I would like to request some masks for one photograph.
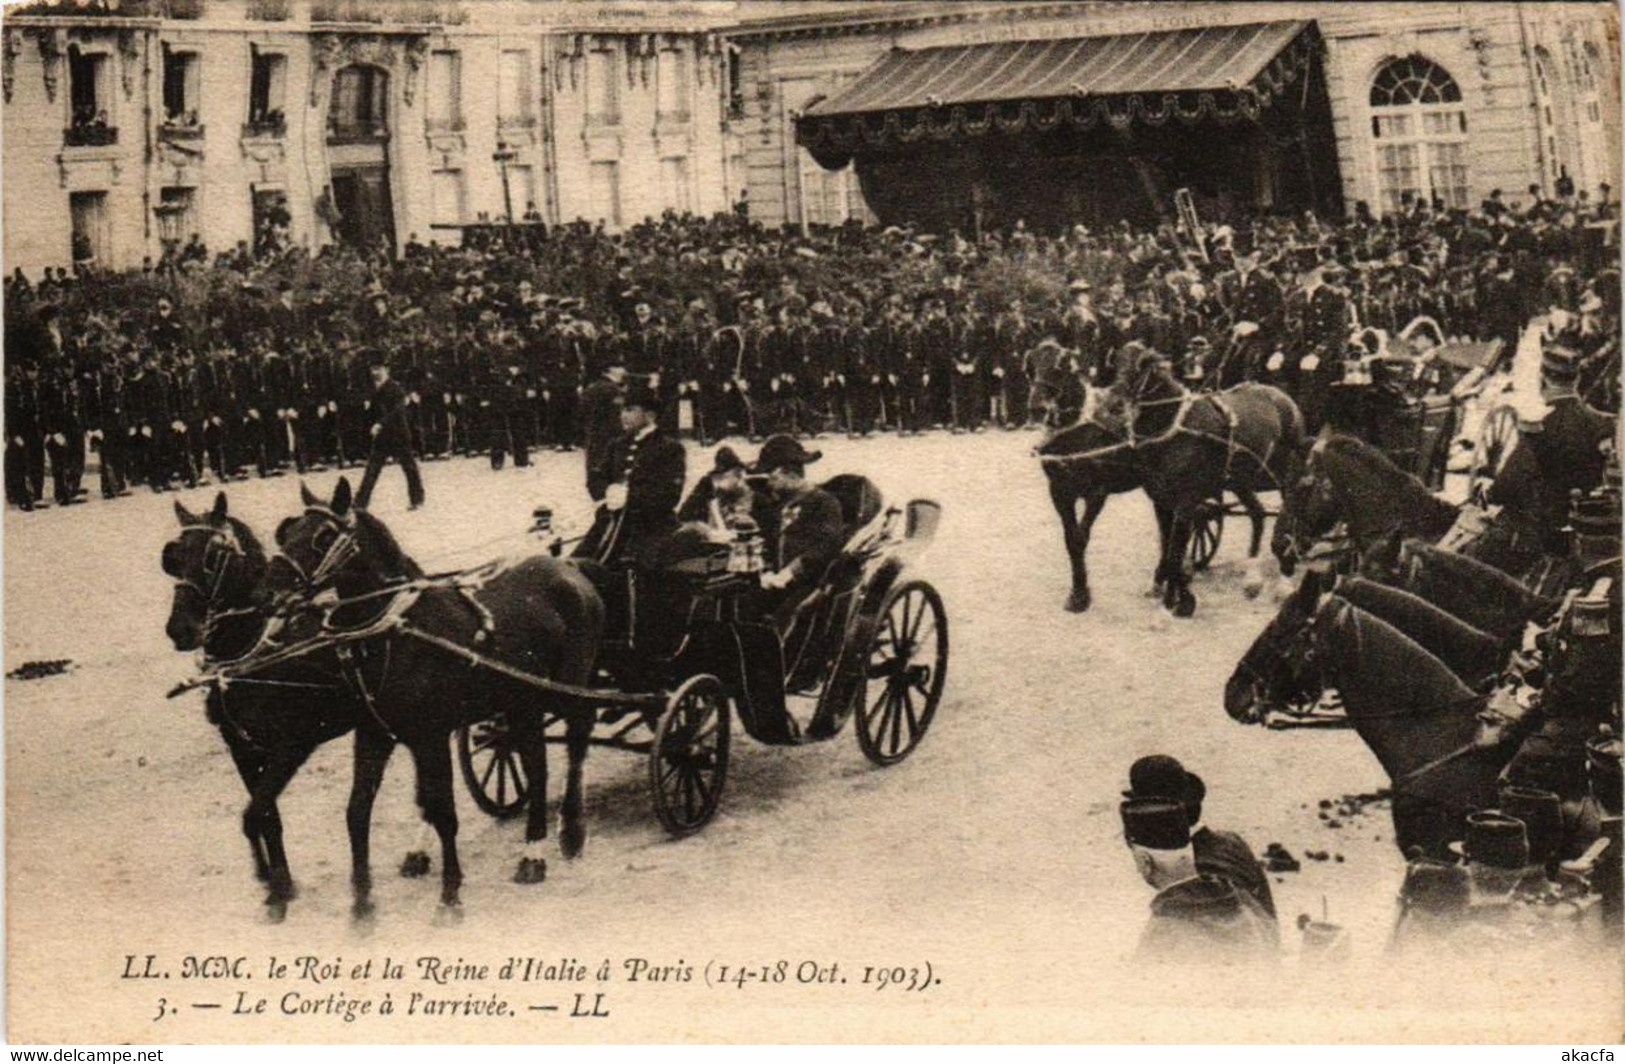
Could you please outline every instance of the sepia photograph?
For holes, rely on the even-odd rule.
[[[1621,558],[1620,10],[1616,3],[969,0],[23,0],[0,11],[3,63],[5,1037],[10,1044],[1057,1043],[1615,1044],[1625,1037]]]

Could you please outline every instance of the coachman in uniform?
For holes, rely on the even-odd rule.
[[[613,472],[593,525],[575,553],[580,557],[589,557],[607,565],[630,563],[643,568],[658,568],[678,526],[677,512],[686,478],[686,457],[682,443],[666,434],[659,426],[660,403],[654,390],[640,383],[629,390],[620,414],[623,433],[610,446],[606,465]]]

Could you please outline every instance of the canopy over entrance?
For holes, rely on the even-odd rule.
[[[797,139],[823,167],[839,169],[856,159],[866,199],[884,219],[893,203],[913,220],[961,225],[967,212],[1031,198],[1038,205],[1069,203],[1045,176],[1044,163],[1092,172],[1084,183],[1095,188],[1077,220],[1164,214],[1159,176],[1185,184],[1226,186],[1233,200],[1257,206],[1329,206],[1338,193],[1328,107],[1320,70],[1321,39],[1313,22],[1293,20],[1109,36],[940,47],[913,51],[896,48],[834,97],[815,101],[797,121]],[[1012,195],[1003,173],[1014,159],[1021,183],[1049,185],[1041,196]],[[1098,176],[1102,167],[1128,173],[1127,202]],[[1311,170],[1295,183],[1312,187],[1281,189],[1275,169]],[[1194,130],[1241,126],[1212,139],[1192,136]],[[941,194],[929,203],[917,200],[933,181]],[[880,188],[901,174],[905,188]]]

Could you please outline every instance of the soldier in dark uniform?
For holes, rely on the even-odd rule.
[[[366,509],[383,467],[391,456],[399,462],[407,481],[410,509],[418,509],[425,501],[424,488],[412,448],[409,427],[406,420],[405,393],[399,384],[390,380],[388,366],[381,356],[375,356],[370,367],[374,387],[370,410],[372,420],[369,429],[371,444],[367,465],[354,504]]]
[[[515,468],[529,467],[530,421],[527,415],[530,395],[533,391],[529,378],[525,375],[517,352],[511,351],[499,371],[489,392],[491,405],[488,410],[490,429],[489,441],[491,468],[499,471],[509,450],[513,454]]]
[[[1105,333],[1102,320],[1093,303],[1092,286],[1087,280],[1079,279],[1068,285],[1072,300],[1062,319],[1062,344],[1075,352],[1079,367],[1091,383],[1106,386],[1111,383],[1112,375],[1108,360],[1111,345]]]
[[[621,409],[626,371],[618,356],[607,354],[600,378],[583,389],[581,405],[587,492],[594,502],[601,502],[608,486],[614,479],[615,472],[610,463],[611,444],[621,433]]]
[[[830,494],[808,482],[805,467],[821,458],[820,452],[807,450],[792,437],[779,435],[764,442],[752,472],[766,476],[773,506],[779,511],[769,552],[772,568],[760,575],[761,590],[741,608],[749,615],[769,618],[782,636],[791,624],[796,606],[817,587],[829,565],[843,549],[845,528],[839,502]]]
[[[6,501],[24,511],[32,511],[43,495],[44,453],[39,419],[38,370],[35,362],[19,357],[8,366],[4,400],[7,438],[5,458]]]
[[[1335,261],[1325,261],[1318,271],[1318,280],[1312,283],[1306,295],[1298,365],[1298,386],[1295,396],[1304,415],[1306,432],[1317,433],[1323,421],[1325,399],[1329,386],[1341,377],[1342,361],[1353,323],[1352,313],[1346,292],[1338,285],[1344,274],[1343,266]]]
[[[1013,297],[1006,313],[998,318],[993,333],[992,375],[994,379],[993,392],[999,422],[1008,430],[1025,426],[1030,420],[1028,405],[1031,387],[1026,355],[1036,343],[1034,327],[1025,314],[1022,300]]]
[[[841,338],[839,372],[848,435],[853,436],[867,436],[875,429],[880,415],[882,370],[875,353],[876,335],[863,321],[861,306],[849,305]]]
[[[967,301],[951,321],[951,402],[954,432],[981,431],[986,413],[986,362],[991,351],[991,337],[984,318]]]

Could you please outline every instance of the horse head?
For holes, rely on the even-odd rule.
[[[268,583],[273,593],[282,600],[301,599],[308,601],[330,591],[342,600],[421,576],[421,571],[406,557],[382,522],[355,505],[348,478],[341,478],[331,499],[324,502],[301,484],[301,496],[305,509],[301,515],[285,519],[276,531],[277,552],[271,559]]]
[[[1329,534],[1343,518],[1336,477],[1329,466],[1328,455],[1323,440],[1311,450],[1302,472],[1295,482],[1284,487],[1281,493],[1281,508],[1272,537],[1272,552],[1283,561],[1283,571],[1290,575],[1289,564],[1306,557],[1314,544]]]
[[[268,567],[264,551],[247,526],[229,515],[226,495],[219,493],[210,512],[195,515],[177,500],[174,507],[182,531],[164,546],[161,555],[161,568],[174,582],[174,597],[165,630],[177,650],[192,651],[206,644],[213,623],[222,613],[250,606]]]
[[[1271,709],[1284,709],[1309,703],[1318,698],[1322,685],[1313,645],[1313,620],[1325,594],[1330,590],[1332,578],[1308,569],[1298,589],[1289,598],[1240,660],[1225,686],[1224,703],[1227,714],[1240,723],[1263,723]]]

